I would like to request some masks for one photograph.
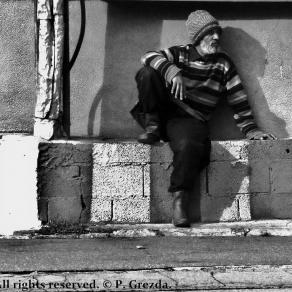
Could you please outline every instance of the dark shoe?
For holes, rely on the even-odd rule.
[[[188,219],[187,213],[188,201],[188,193],[185,191],[178,191],[173,193],[174,197],[173,204],[173,222],[174,226],[179,227],[190,227],[190,223]]]
[[[156,143],[160,141],[160,137],[155,134],[151,133],[144,133],[140,135],[139,134],[138,140],[137,138],[138,142],[145,144],[149,144],[151,145]]]
[[[158,114],[152,113],[154,114],[148,114],[145,114],[145,133],[141,134],[138,138],[138,140],[140,143],[149,144],[154,144],[160,141],[160,123],[159,119]]]

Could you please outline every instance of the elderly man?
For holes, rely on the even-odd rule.
[[[234,111],[234,118],[238,126],[248,139],[274,139],[273,134],[266,134],[258,128],[252,114],[247,97],[235,67],[228,55],[220,50],[219,41],[222,29],[217,20],[205,10],[198,10],[190,14],[186,22],[186,28],[192,44],[181,46],[175,46],[159,51],[151,51],[145,54],[141,59],[144,66],[136,75],[136,79],[139,95],[139,101],[131,112],[133,116],[144,128],[146,132],[139,136],[138,141],[147,144],[154,144],[162,139],[168,141],[173,153],[173,170],[170,181],[169,192],[173,193],[173,225],[180,227],[188,227],[190,224],[186,210],[188,204],[190,191],[193,187],[195,179],[203,168],[209,163],[210,147],[209,131],[207,122],[215,108],[221,98],[227,98],[228,102]]]

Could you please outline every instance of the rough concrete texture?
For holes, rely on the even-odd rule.
[[[201,219],[203,222],[212,221],[218,221],[218,219],[221,221],[236,221],[240,220],[239,216],[238,203],[235,196],[223,197],[216,198],[208,196],[203,196],[201,202]]]
[[[112,200],[106,200],[103,198],[94,198],[96,199],[92,200],[91,207],[91,222],[108,222],[112,221],[113,214],[113,204]]]
[[[40,212],[43,221],[55,221],[86,222],[90,220],[94,222],[170,222],[172,217],[172,197],[168,190],[170,176],[172,169],[171,161],[172,157],[168,144],[151,147],[132,142],[73,142],[62,143],[56,141],[52,143],[42,143],[40,147],[39,168],[39,205],[46,211]],[[189,215],[194,222],[200,219],[205,222],[212,221],[234,221],[269,218],[292,218],[291,208],[292,200],[290,189],[290,147],[292,150],[292,140],[283,140],[260,142],[252,142],[244,140],[239,141],[226,141],[212,142],[211,163],[202,173],[191,193],[191,198],[189,206]],[[59,204],[63,206],[69,205],[73,207],[62,214],[62,207],[54,207]]]
[[[8,135],[0,139],[0,173],[1,183],[0,198],[1,202],[0,207],[0,234],[8,234],[16,230],[30,228],[36,228],[40,226],[40,221],[38,220],[37,205],[37,164],[39,153],[38,144],[39,146],[39,140],[33,137],[28,136]]]
[[[93,175],[92,192],[93,208],[91,214],[91,220],[95,222],[102,218],[106,221],[111,220],[115,222],[150,222],[150,150],[151,147],[135,143],[100,143],[93,146]],[[110,213],[96,212],[104,204],[111,207]],[[93,202],[96,198],[98,203]]]
[[[271,168],[271,192],[274,194],[288,193],[292,193],[292,166],[291,161],[287,160],[289,161],[277,161],[272,163]]]
[[[242,161],[238,160],[233,162],[213,162],[209,165],[208,170],[208,193],[211,195],[215,195],[220,196],[220,194],[224,196],[231,194],[244,193],[248,193],[249,189],[249,166],[247,161]]]
[[[124,163],[138,163],[136,164],[149,163],[150,161],[150,151],[152,150],[149,145],[139,144],[135,142],[131,143],[127,142],[122,142],[117,143],[95,143],[93,147],[93,151],[94,163],[102,165],[118,165]]]
[[[4,288],[24,289],[28,289],[33,292],[55,289],[62,291],[76,291],[78,286],[78,291],[103,291],[107,290],[114,291],[175,291],[214,291],[222,290],[235,291],[263,291],[291,291],[292,284],[291,277],[291,265],[281,266],[272,266],[258,265],[256,266],[218,266],[208,267],[204,266],[192,267],[183,267],[152,269],[127,270],[97,271],[94,272],[90,271],[83,272],[79,271],[71,272],[35,273],[23,273],[22,275],[11,273],[2,273],[0,279]]]
[[[132,196],[143,197],[143,166],[121,166],[105,167],[97,166],[96,167],[94,163],[93,176],[93,198],[107,198],[105,197],[114,198],[126,198]]]
[[[54,141],[57,143],[40,143],[40,154],[38,162],[38,192],[40,204],[43,208],[47,208],[47,213],[40,212],[41,221],[58,222],[68,222],[72,223],[83,222],[87,222],[89,218],[92,194],[92,143],[81,143]]]
[[[213,147],[212,150],[210,157],[210,160],[219,162],[222,161],[228,161],[247,160],[249,156],[248,148],[250,144],[250,141],[246,140],[240,140],[236,141],[232,140],[233,141],[217,141],[217,147]]]
[[[146,51],[189,42],[186,34],[184,22],[188,14],[195,9],[207,9],[218,18],[224,29],[222,37],[222,46],[232,57],[242,78],[257,120],[262,128],[282,138],[292,136],[292,121],[289,109],[291,108],[291,82],[292,54],[291,50],[292,34],[290,29],[292,22],[290,11],[291,3],[226,3],[192,3],[166,3],[134,1],[130,3],[103,2],[86,0],[85,4],[86,20],[85,34],[81,50],[74,66],[71,71],[71,134],[77,136],[95,136],[132,138],[142,131],[129,114],[130,107],[134,105],[137,99],[137,93],[134,76],[140,65],[140,58]],[[223,100],[210,123],[213,140],[237,139],[242,137],[234,123],[231,111]],[[70,52],[72,56],[76,46],[81,23],[79,2],[69,0],[70,30]]]
[[[115,200],[113,206],[113,215],[112,220],[115,222],[135,223],[140,222],[150,222],[151,218],[150,217],[150,198],[129,197],[127,198],[123,198]]]
[[[0,0],[1,7],[0,16],[0,64],[1,68],[0,77],[0,132],[27,132],[31,133],[33,128],[33,117],[35,102],[35,58],[34,35],[34,6],[33,1],[29,0],[17,1],[19,0]]]

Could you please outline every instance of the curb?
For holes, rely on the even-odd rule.
[[[100,224],[61,226],[44,226],[38,230],[31,230],[17,231],[11,236],[0,236],[0,239],[27,239],[66,238],[89,238],[112,237],[134,237],[175,236],[205,237],[228,236],[292,236],[292,220],[261,220],[259,221],[233,222],[207,223],[198,223],[194,224],[189,228],[177,228],[170,224]]]
[[[18,291],[25,287],[31,291],[77,291],[117,291],[189,291],[212,290],[249,289],[274,289],[278,288],[291,290],[292,286],[292,265],[286,266],[225,266],[203,267],[193,267],[137,270],[109,271],[79,272],[47,273],[13,274],[0,274],[1,291]]]

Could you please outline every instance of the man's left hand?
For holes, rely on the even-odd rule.
[[[276,138],[273,134],[269,133],[266,133],[259,130],[255,130],[257,131],[252,131],[252,132],[247,134],[247,138],[251,140],[275,140]]]

